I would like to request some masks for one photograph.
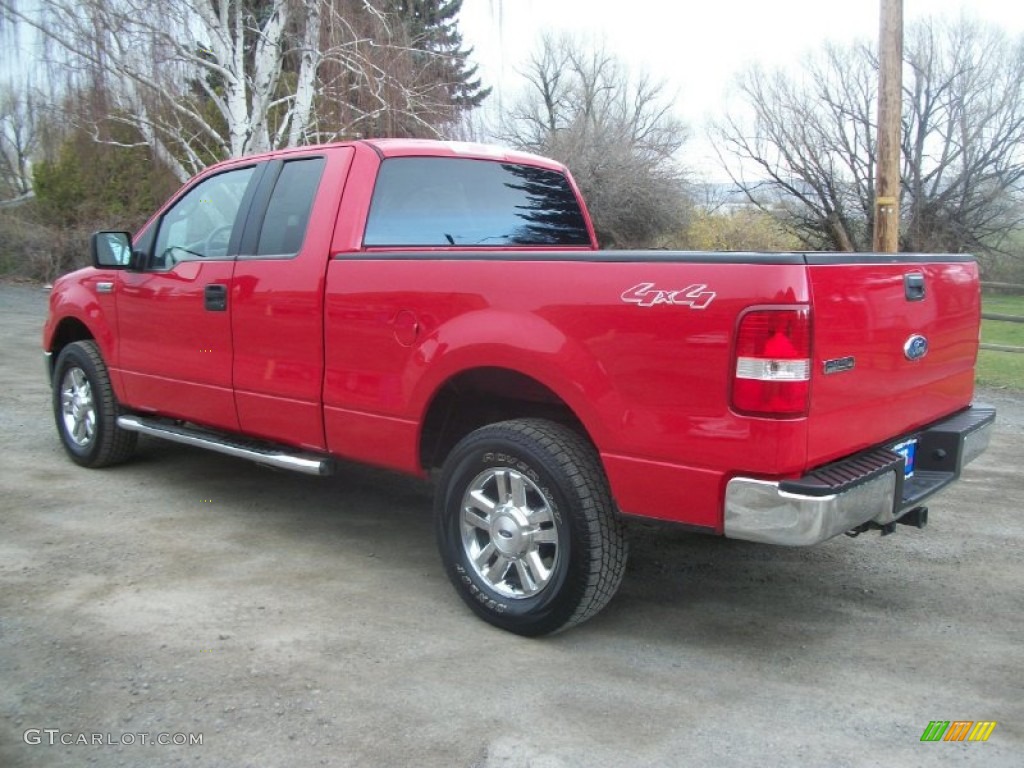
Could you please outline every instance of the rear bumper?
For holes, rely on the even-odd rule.
[[[774,544],[797,546],[816,544],[869,522],[888,525],[958,478],[964,466],[976,458],[987,448],[995,415],[994,408],[973,406],[901,439],[914,438],[918,440],[916,467],[912,477],[904,478],[903,458],[886,447],[879,447],[825,466],[798,479],[776,482],[740,477],[732,478],[726,486],[724,532],[727,537]]]

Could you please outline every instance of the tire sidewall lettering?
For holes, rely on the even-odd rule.
[[[508,609],[508,605],[497,601],[484,592],[476,583],[465,568],[460,564],[456,564],[455,569],[458,574],[460,579],[475,599],[488,609],[500,614],[505,613]]]
[[[461,438],[446,457],[437,482],[434,507],[436,540],[448,575],[459,596],[476,615],[496,627],[529,637],[546,635],[587,620],[604,606],[617,588],[624,570],[626,546],[596,449],[586,436],[571,426],[536,417],[524,417],[485,425]],[[530,597],[500,595],[489,583],[494,574],[486,568],[495,549],[480,549],[488,535],[463,534],[464,504],[488,511],[489,524],[468,523],[491,531],[488,546],[494,543],[495,531],[505,531],[501,516],[515,514],[502,508],[493,495],[495,485],[483,492],[491,498],[482,505],[466,497],[470,489],[486,488],[502,470],[520,474],[535,493],[542,494],[555,527],[558,547],[555,565],[543,589]],[[484,556],[482,573],[470,558]],[[531,508],[541,503],[534,497],[527,502]]]
[[[509,450],[479,449],[463,457],[451,476],[457,480],[456,487],[447,490],[445,503],[448,511],[444,525],[446,530],[446,547],[450,548],[454,561],[452,567],[457,581],[468,596],[484,610],[503,616],[540,616],[565,597],[561,587],[571,566],[569,560],[572,554],[572,533],[562,510],[562,493],[548,475],[537,470],[536,464]],[[466,555],[462,548],[458,528],[458,512],[461,507],[462,488],[477,474],[487,468],[509,468],[521,473],[535,483],[543,494],[558,528],[561,552],[558,573],[540,594],[518,600],[507,600],[481,583],[465,561]]]
[[[488,467],[506,467],[514,470],[524,475],[534,482],[544,495],[552,511],[553,516],[559,526],[563,526],[563,519],[558,502],[558,496],[551,489],[544,478],[528,462],[514,455],[502,452],[488,451],[481,454],[480,463]]]

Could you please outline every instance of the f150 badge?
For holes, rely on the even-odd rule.
[[[707,290],[706,284],[693,284],[679,290],[668,290],[656,288],[654,283],[648,282],[643,282],[623,292],[621,298],[623,302],[636,304],[642,307],[652,307],[660,304],[680,306],[687,306],[697,310],[702,310],[708,307],[716,297],[716,292]]]

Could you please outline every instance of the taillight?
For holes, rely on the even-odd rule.
[[[811,328],[809,307],[765,309],[749,311],[741,317],[736,339],[734,376],[732,384],[732,405],[735,410],[752,415],[772,417],[795,417],[807,414],[810,383],[811,349]]]

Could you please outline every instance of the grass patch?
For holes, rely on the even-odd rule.
[[[1003,389],[1024,390],[1024,354],[996,351],[980,350],[976,370],[976,380],[979,385]]]
[[[1017,353],[987,350],[980,350],[976,371],[976,379],[979,384],[992,387],[1019,390],[1024,390],[1024,353]],[[1024,347],[1024,323],[1013,323],[1001,321],[982,320],[982,342],[987,343]],[[1024,317],[1024,296],[984,296],[983,301],[983,311]]]
[[[985,295],[982,300],[984,312],[988,312],[1021,316],[1024,317],[1024,296],[996,295],[989,296]]]
[[[1007,345],[1024,347],[1024,323],[1015,323],[991,320],[982,320],[982,341],[986,343]]]

